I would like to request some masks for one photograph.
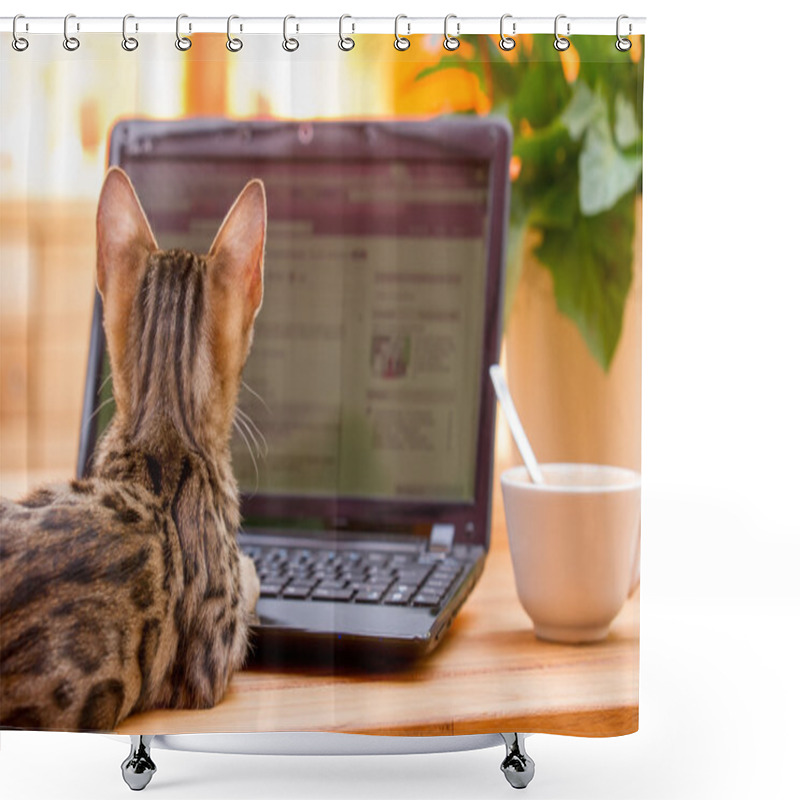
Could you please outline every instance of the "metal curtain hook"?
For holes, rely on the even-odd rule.
[[[410,39],[399,36],[399,23],[400,19],[407,19],[406,15],[400,14],[395,19],[395,38],[394,47],[399,51],[406,51],[411,45]],[[408,34],[410,34],[410,23],[407,22]]]
[[[558,24],[560,19],[566,19],[567,15],[561,14],[556,16],[555,20],[554,29],[555,38],[554,45],[555,49],[561,52],[566,50],[569,48],[570,44],[569,40],[560,36],[558,30]],[[570,24],[568,21],[567,26],[567,35],[570,35]]]
[[[19,19],[25,19],[24,15],[19,14],[14,16],[12,26],[12,46],[15,51],[22,52],[28,48],[29,42],[26,38],[18,36],[17,31],[17,24]],[[26,25],[26,31],[27,29],[27,23]]]
[[[625,15],[620,15],[617,19],[616,28],[617,42],[614,44],[619,51],[624,52],[630,50],[632,44],[631,39],[623,38],[620,33],[620,24],[622,19],[629,19],[629,17]],[[632,32],[632,26],[629,22],[628,27],[628,35],[630,36]]]
[[[292,15],[288,15],[284,18],[283,29],[283,39],[282,46],[285,51],[290,52],[296,51],[299,47],[299,41],[295,38],[288,37],[288,21],[296,19],[296,17]],[[299,26],[297,26],[295,30],[299,30]]]
[[[353,19],[349,14],[343,14],[339,20],[339,40],[338,45],[341,50],[345,51],[349,51],[353,49],[355,44],[354,40],[349,37],[344,37],[343,32],[343,24],[345,19]],[[355,29],[354,23],[351,23],[352,29],[353,33]]]
[[[460,23],[456,21],[456,37],[450,36],[448,32],[448,24],[450,19],[457,19],[457,15],[453,14],[449,14],[445,17],[444,24],[444,38],[443,45],[446,50],[451,51],[457,50],[461,43],[457,37],[460,32]]]
[[[127,34],[127,23],[129,19],[134,19],[134,15],[130,14],[126,14],[123,18],[122,27],[122,40],[121,45],[124,50],[131,52],[137,49],[139,44],[137,39],[133,37],[129,37]],[[138,30],[138,24],[134,27]]]
[[[192,44],[191,40],[187,37],[183,36],[180,31],[180,23],[182,19],[188,18],[188,14],[179,14],[176,19],[176,38],[175,45],[178,50],[185,51],[191,48]],[[189,23],[189,32],[191,32],[191,23]]]
[[[231,21],[240,18],[236,15],[232,15],[228,17],[227,26],[227,37],[226,48],[231,52],[237,52],[241,50],[243,46],[242,40],[236,37],[232,37],[231,32]],[[241,32],[241,25],[240,30]]]
[[[513,38],[504,34],[504,24],[506,19],[512,19],[512,14],[503,14],[500,20],[500,35],[499,46],[502,50],[507,51],[514,49],[516,43]],[[512,21],[512,33],[516,34],[516,23]]]
[[[80,41],[75,37],[68,34],[68,21],[75,18],[76,14],[67,14],[64,19],[64,36],[63,47],[70,52],[77,50],[80,45]],[[79,23],[76,23],[76,30],[80,30]]]

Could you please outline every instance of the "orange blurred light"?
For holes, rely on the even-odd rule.
[[[394,64],[394,97],[393,107],[396,114],[401,115],[437,114],[473,110],[480,114],[487,114],[491,109],[491,102],[482,90],[477,76],[462,69],[454,68],[431,74],[419,80],[415,77],[421,68],[418,63],[410,62],[405,65],[400,63]]]
[[[631,59],[633,63],[638,63],[641,59],[643,47],[642,35],[629,36],[631,43],[631,47],[629,51]]]
[[[509,171],[510,179],[513,183],[518,178],[521,171],[521,165],[522,163],[520,157],[516,155],[513,155],[510,160]]]
[[[578,76],[580,68],[580,57],[576,47],[572,46],[564,50],[559,52],[563,71],[565,78],[568,83],[574,83]]]
[[[95,98],[88,98],[80,104],[79,119],[80,137],[82,150],[88,155],[94,155],[100,146],[101,142],[99,111]]]
[[[226,36],[222,34],[203,33],[192,36],[192,47],[186,51],[185,61],[186,67],[184,82],[184,97],[185,113],[190,116],[219,116],[227,113],[227,79],[226,72],[229,66],[229,60],[219,61],[217,54],[226,52],[225,47]]]

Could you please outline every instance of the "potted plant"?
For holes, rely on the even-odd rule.
[[[486,37],[461,36],[463,46],[416,74],[419,81],[446,70],[458,70],[474,76],[482,96],[472,113],[499,113],[508,119],[515,133],[511,169],[511,210],[505,296],[505,357],[509,380],[524,422],[543,460],[591,460],[639,467],[640,389],[640,244],[642,149],[642,38],[636,38],[630,52],[618,52],[609,36],[575,36],[568,51],[555,51],[552,35],[517,36],[515,50],[504,52]]]

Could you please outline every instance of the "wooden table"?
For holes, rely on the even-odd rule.
[[[595,736],[623,735],[638,730],[639,598],[638,590],[618,615],[605,642],[589,645],[561,645],[540,641],[534,636],[532,625],[517,598],[501,509],[495,516],[492,544],[485,572],[439,648],[424,661],[404,670],[376,675],[296,669],[248,669],[236,675],[223,701],[213,709],[200,711],[154,711],[128,718],[117,731],[126,734],[151,734],[221,732],[324,731],[388,735],[451,735],[511,731],[537,732]]]

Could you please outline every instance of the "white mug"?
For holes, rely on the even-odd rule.
[[[574,643],[597,641],[607,636],[611,622],[638,585],[641,481],[639,473],[632,470],[603,465],[565,463],[540,465],[546,482],[533,485],[524,466],[513,468],[503,473],[501,482],[511,553],[518,596],[533,623],[536,636],[546,640]]]

